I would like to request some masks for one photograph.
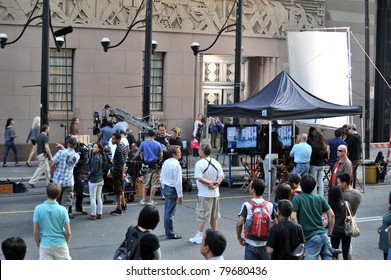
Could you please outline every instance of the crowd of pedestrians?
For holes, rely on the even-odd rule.
[[[355,131],[355,125],[347,125],[348,135],[344,143],[342,129],[335,130],[335,139],[330,139],[328,149],[322,134],[314,130],[300,136],[300,143],[294,145],[290,153],[294,160],[295,166],[289,178],[289,184],[280,184],[276,189],[275,202],[266,201],[263,197],[264,191],[274,183],[275,178],[266,179],[269,183],[255,177],[250,186],[251,198],[243,203],[239,212],[236,225],[236,234],[239,244],[244,246],[244,260],[292,259],[292,252],[299,244],[304,244],[306,260],[335,259],[341,242],[343,260],[352,259],[351,238],[344,233],[344,222],[348,206],[354,217],[361,202],[361,193],[355,189],[355,165],[361,158],[359,146],[360,138]],[[183,203],[182,178],[182,144],[179,128],[172,128],[170,136],[166,132],[166,127],[162,124],[158,125],[159,134],[150,129],[146,140],[138,146],[125,140],[126,134],[122,129],[123,120],[118,117],[121,129],[112,133],[111,139],[104,135],[104,125],[99,136],[100,141],[93,144],[88,177],[91,209],[88,220],[102,219],[102,191],[106,169],[108,169],[116,199],[117,207],[110,214],[121,217],[127,208],[124,197],[124,186],[126,178],[126,163],[141,159],[146,168],[143,178],[143,198],[139,204],[146,205],[140,213],[139,222],[136,231],[148,232],[154,229],[159,221],[155,216],[153,224],[143,227],[146,218],[142,218],[143,211],[158,214],[154,197],[156,192],[160,187],[164,202],[164,230],[167,239],[181,239],[174,228],[174,218],[177,206]],[[34,187],[40,175],[45,174],[47,182],[47,201],[35,208],[34,215],[34,238],[39,248],[40,259],[70,259],[69,246],[71,239],[70,219],[74,218],[72,211],[72,196],[76,194],[76,211],[88,215],[82,206],[82,197],[76,181],[80,174],[82,151],[77,149],[79,145],[76,132],[72,133],[66,142],[66,148],[58,143],[59,150],[53,156],[48,146],[49,126],[43,125],[38,135],[34,125],[28,138],[36,148],[39,165],[29,184]],[[190,238],[188,242],[200,245],[200,253],[207,259],[224,259],[223,253],[228,243],[223,233],[217,231],[220,216],[219,187],[225,177],[220,163],[211,157],[212,146],[203,143],[195,154],[201,158],[195,163],[194,178],[198,189],[196,211],[197,231],[194,237]],[[269,218],[267,231],[262,238],[255,238],[247,233],[250,224],[254,222],[256,208],[263,208]],[[143,242],[147,259],[161,259],[159,240],[152,234]],[[325,164],[327,160],[331,170],[331,176],[328,188],[328,200],[324,198],[323,176]],[[387,258],[384,233],[388,230],[388,216],[385,216],[382,227],[378,230],[380,234],[379,248],[384,251]],[[281,143],[276,140],[272,151],[264,150],[264,159],[279,152]],[[103,139],[115,147],[109,160],[104,152]],[[202,128],[202,114],[195,123],[196,131]],[[48,212],[55,213],[50,222],[45,216]],[[127,159],[131,147],[135,147],[132,158]],[[350,153],[358,153],[351,160],[349,158]],[[322,224],[325,214],[327,218],[327,225]],[[356,147],[349,150],[349,142]],[[146,199],[150,191],[150,200]],[[12,128],[13,122],[7,125]],[[148,249],[151,243],[156,244]]]

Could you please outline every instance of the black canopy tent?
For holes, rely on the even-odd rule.
[[[304,90],[287,72],[283,71],[271,81],[271,82],[260,91],[246,100],[235,103],[219,105],[207,105],[207,116],[214,116],[274,120],[313,119],[321,118],[325,118],[343,116],[362,115],[362,106],[348,106],[331,103],[323,100]]]
[[[340,105],[325,101],[304,90],[287,72],[283,71],[272,80],[272,81],[256,94],[246,100],[236,103],[217,105],[207,105],[207,115],[212,116],[259,119],[269,120],[270,132],[272,131],[271,126],[271,120],[289,120],[308,119],[327,118],[332,117],[360,115],[362,131],[363,131],[362,122],[362,106],[354,106]],[[271,134],[269,134],[269,145],[271,145]],[[269,189],[269,200],[270,198],[270,188]],[[365,186],[365,177],[364,179],[364,188]],[[269,151],[272,149],[269,146]]]

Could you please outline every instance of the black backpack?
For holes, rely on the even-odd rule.
[[[119,248],[115,252],[113,260],[141,260],[140,247],[141,239],[146,236],[150,232],[144,232],[137,230],[136,226],[130,226],[127,231],[125,239],[121,244]]]

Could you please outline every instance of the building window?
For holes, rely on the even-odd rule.
[[[57,49],[50,49],[50,59],[49,66],[50,70],[49,81],[49,97],[48,106],[50,111],[72,111],[72,101],[73,92],[72,88],[73,82],[73,49],[61,49],[58,53]]]
[[[163,111],[163,76],[164,72],[163,68],[164,62],[164,52],[155,52],[151,58],[151,77],[150,100],[150,111]]]

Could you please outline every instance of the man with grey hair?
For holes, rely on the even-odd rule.
[[[310,169],[310,162],[312,150],[311,146],[306,142],[308,138],[306,134],[301,134],[299,143],[294,145],[290,153],[290,156],[294,157],[294,167],[292,173],[296,173],[300,175],[301,176],[307,175]]]
[[[203,232],[205,228],[206,222],[210,222],[211,230],[216,230],[217,226],[217,222],[220,217],[219,204],[219,186],[225,177],[220,163],[216,160],[210,157],[211,150],[211,146],[207,144],[202,144],[199,149],[201,159],[195,164],[194,175],[196,180],[198,191],[196,210],[198,226],[197,225],[198,230],[195,236],[189,239],[189,243],[201,244],[202,240]]]

